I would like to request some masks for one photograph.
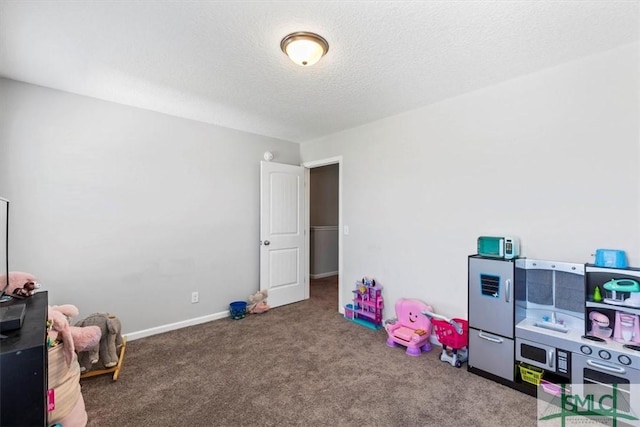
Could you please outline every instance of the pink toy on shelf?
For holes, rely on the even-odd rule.
[[[431,330],[431,323],[430,319],[422,314],[422,311],[432,312],[432,307],[419,300],[401,298],[395,303],[395,308],[397,319],[388,322],[385,327],[388,334],[388,338],[386,342],[389,347],[395,347],[400,345],[406,347],[406,354],[410,356],[419,356],[423,350],[426,352],[431,350],[430,340]]]
[[[640,315],[618,311],[616,311],[615,318],[614,340],[625,343],[640,343]]]

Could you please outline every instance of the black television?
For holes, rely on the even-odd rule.
[[[5,294],[5,290],[8,289],[9,283],[9,262],[8,258],[9,240],[9,207],[10,203],[9,200],[0,197],[0,277],[2,280],[0,283],[0,301],[11,299]]]
[[[33,296],[22,302],[17,296],[4,294],[9,282],[8,250],[9,246],[9,201],[0,197],[0,279],[0,297],[7,300],[0,305],[0,426],[47,426],[47,383],[48,351],[46,342],[48,297],[46,291]]]

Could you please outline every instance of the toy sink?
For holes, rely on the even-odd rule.
[[[533,324],[538,327],[556,331],[559,332],[566,333],[570,330],[567,327],[562,324],[558,323],[555,323],[547,321],[537,321]]]

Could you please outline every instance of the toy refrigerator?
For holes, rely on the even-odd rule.
[[[471,255],[468,259],[468,310],[469,332],[469,347],[468,370],[475,373],[497,380],[501,378],[510,381],[514,381],[514,309],[515,259],[508,260]]]

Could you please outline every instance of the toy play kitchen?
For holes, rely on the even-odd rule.
[[[617,410],[640,413],[640,268],[620,268],[542,260],[519,258],[509,260],[471,255],[468,260],[469,326],[468,370],[534,396],[539,392],[560,395],[563,388],[566,393],[585,395],[592,394],[597,398],[612,393],[614,383],[618,394]]]

